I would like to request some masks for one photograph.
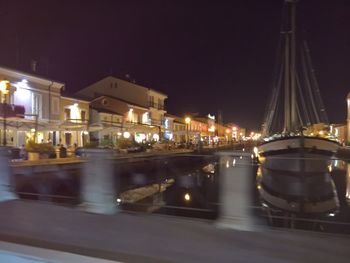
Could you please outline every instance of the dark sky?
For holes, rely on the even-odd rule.
[[[38,73],[66,83],[67,92],[71,93],[109,74],[122,77],[128,74],[140,84],[168,94],[168,113],[184,114],[188,112],[210,113],[214,114],[221,110],[225,122],[234,122],[248,128],[260,128],[272,80],[274,59],[278,41],[283,0],[185,1],[149,1],[65,0],[40,1],[34,0],[1,0],[0,5],[0,27],[1,31],[0,52],[0,64],[6,66],[28,71],[31,59],[38,60]],[[350,85],[350,1],[334,0],[301,0],[297,7],[303,22],[321,92],[331,122],[346,122],[346,98]]]

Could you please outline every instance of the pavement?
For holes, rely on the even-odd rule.
[[[189,219],[151,214],[128,213],[122,212],[112,215],[103,215],[91,214],[75,209],[39,202],[15,200],[0,203],[0,240],[14,244],[59,252],[69,253],[74,255],[113,261],[128,262],[286,262],[315,262],[319,263],[328,262],[346,263],[350,262],[350,252],[349,248],[350,240],[348,236],[324,234],[320,233],[299,231],[287,231],[266,229],[254,232],[239,231],[219,228],[211,221]]]
[[[112,261],[90,257],[59,251],[52,250],[29,246],[6,242],[0,241],[0,262],[13,263],[73,263],[111,263],[116,261]]]

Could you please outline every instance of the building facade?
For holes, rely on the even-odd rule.
[[[110,96],[99,96],[90,102],[90,116],[91,120],[90,123],[91,139],[95,141],[99,141],[102,143],[116,144],[119,138],[132,139],[139,143],[147,141],[159,141],[161,134],[161,130],[160,126],[154,126],[150,117],[150,111],[148,108],[138,105]]]
[[[58,141],[54,135],[53,145],[62,144],[68,147],[76,146],[81,147],[85,146],[89,141],[89,101],[79,99],[70,97],[60,97],[60,124],[59,128]]]
[[[30,139],[39,142],[50,140],[55,132],[59,131],[60,117],[60,97],[61,91],[65,84],[8,68],[0,67],[0,79],[9,81],[10,87],[8,94],[2,91],[0,95],[1,99],[1,103],[0,108],[2,108],[1,143],[11,146],[20,146],[25,144]]]
[[[121,132],[127,136],[131,135],[137,142],[152,140],[161,140],[165,138],[165,133],[169,134],[169,128],[165,127],[166,123],[165,113],[166,114],[164,103],[167,98],[167,95],[152,89],[147,88],[124,80],[109,76],[75,93],[82,97],[87,98],[92,101],[91,106],[95,111],[106,113],[106,111],[111,114],[117,114],[123,116],[120,127],[113,126],[109,128],[109,134],[113,129],[113,135],[116,139]],[[95,133],[95,139],[101,140],[103,133],[102,128],[100,133]],[[96,119],[90,120],[96,124]]]

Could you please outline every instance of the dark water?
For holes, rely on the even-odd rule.
[[[121,202],[121,207],[128,210],[147,211],[171,215],[215,219],[218,214],[218,196],[219,192],[218,177],[215,171],[219,157],[211,156],[193,156],[179,156],[141,161],[142,162],[136,162],[131,165],[119,164],[118,173],[118,177],[120,181],[120,192],[123,193],[130,189],[141,189],[147,185],[156,184],[160,184],[168,182],[172,182],[165,190],[154,194],[134,203],[126,203]]]
[[[115,188],[117,193],[116,198],[116,205],[125,210],[148,212],[213,220],[217,218],[220,210],[219,199],[220,190],[219,157],[211,155],[202,156],[190,155],[180,155],[171,157],[163,157],[129,161],[115,161]],[[338,212],[332,216],[326,215],[292,215],[282,211],[270,211],[262,206],[256,183],[256,176],[257,166],[253,165],[251,170],[249,195],[251,196],[250,208],[252,215],[258,218],[260,223],[267,226],[292,228],[326,232],[343,233],[350,234],[350,176],[346,170],[350,171],[349,164],[339,160],[332,169],[331,176],[335,184],[340,206]],[[18,174],[14,176],[16,190],[22,198],[49,201],[66,205],[76,205],[80,203],[80,167],[74,167],[57,177],[46,173],[42,174],[38,173],[34,176],[29,177],[25,175]],[[51,175],[53,179],[49,179]]]

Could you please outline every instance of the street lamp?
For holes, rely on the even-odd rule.
[[[228,144],[230,140],[229,137],[231,130],[230,129],[226,129],[226,136],[227,144]]]
[[[5,146],[7,145],[6,134],[6,114],[7,109],[6,96],[9,92],[10,86],[10,84],[8,80],[4,80],[0,81],[0,90],[3,95],[3,131],[4,129],[3,136],[3,145]]]
[[[190,117],[186,117],[185,119],[187,135],[186,142],[188,148],[189,145],[189,127],[191,120],[191,118]]]

